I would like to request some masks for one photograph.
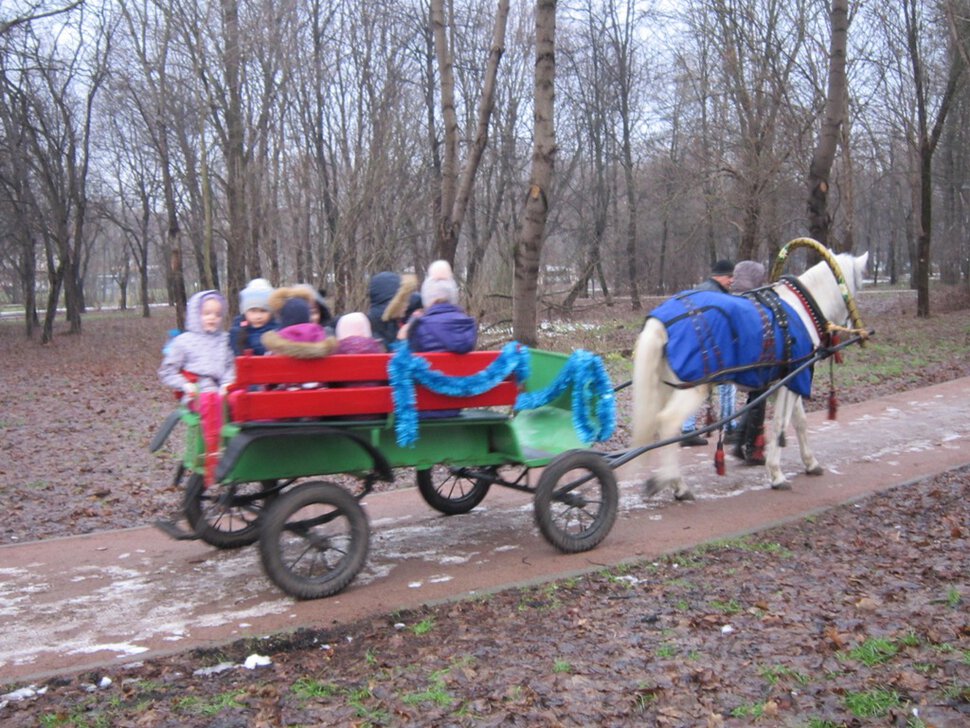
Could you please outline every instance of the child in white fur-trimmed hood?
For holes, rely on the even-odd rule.
[[[227,388],[235,379],[235,359],[229,344],[229,334],[223,329],[228,305],[219,291],[209,290],[195,294],[189,299],[186,309],[186,331],[175,337],[168,345],[158,372],[161,381],[168,387],[184,393],[183,402],[199,414],[205,448],[205,485],[212,485],[219,456],[220,438],[223,416],[223,397]]]
[[[229,336],[223,325],[227,308],[226,300],[219,291],[209,290],[194,294],[187,303],[185,331],[172,339],[166,347],[164,358],[158,371],[160,380],[165,386],[191,395],[207,391],[222,391],[235,380],[235,368],[234,357],[229,344]]]

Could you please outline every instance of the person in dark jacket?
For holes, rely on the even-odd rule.
[[[731,454],[744,461],[745,465],[763,465],[765,461],[763,451],[759,451],[757,439],[762,433],[766,412],[767,400],[763,400],[741,417],[738,429],[739,435]],[[737,263],[734,270],[734,277],[730,288],[732,293],[742,293],[765,285],[766,273],[764,264],[753,260],[745,260]],[[752,402],[765,392],[765,389],[748,391],[747,404]]]
[[[369,286],[370,307],[367,314],[371,324],[373,335],[381,340],[388,348],[398,339],[398,331],[406,319],[408,304],[412,293],[417,289],[417,278],[410,274],[401,275],[386,270],[372,276]]]
[[[729,260],[718,260],[712,268],[710,276],[704,281],[696,286],[696,290],[704,290],[725,293],[729,293],[734,274],[734,263]]]
[[[399,338],[406,338],[412,352],[448,352],[462,354],[473,350],[477,341],[477,324],[474,318],[466,313],[458,304],[458,290],[456,282],[452,278],[443,279],[427,278],[421,286],[422,309],[414,313],[409,321],[400,331]],[[421,419],[433,419],[456,416],[461,410],[441,410],[421,413]]]
[[[422,312],[415,314],[399,336],[408,340],[411,350],[415,352],[441,352],[466,353],[474,349],[477,339],[477,322],[458,305],[458,292],[457,285],[453,279],[435,279],[429,278],[422,284]]]

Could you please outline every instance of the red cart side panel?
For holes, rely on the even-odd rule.
[[[365,354],[361,355],[338,355],[312,360],[303,360],[280,356],[243,356],[236,359],[237,377],[231,398],[232,419],[237,422],[308,417],[337,417],[351,415],[373,415],[393,412],[392,388],[386,384],[389,354]],[[471,397],[453,397],[435,393],[420,386],[416,387],[417,409],[423,411],[513,405],[519,389],[512,376],[487,392]],[[451,376],[466,376],[480,372],[498,357],[499,351],[484,351],[465,354],[429,353],[420,355],[428,360],[432,369]],[[251,391],[252,386],[265,387],[279,384],[287,388]],[[302,388],[303,384],[315,385],[315,388]]]

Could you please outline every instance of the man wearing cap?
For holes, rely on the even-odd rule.
[[[734,263],[729,260],[723,259],[717,261],[712,268],[710,276],[703,282],[696,287],[699,290],[705,290],[729,294],[734,275]]]
[[[722,259],[715,262],[712,268],[710,276],[696,287],[696,289],[729,294],[734,274],[734,264],[731,260]],[[734,402],[736,395],[736,387],[732,384],[718,385],[718,392],[721,408],[721,418],[733,415],[735,409]],[[681,447],[703,446],[707,444],[706,438],[700,435],[694,435],[680,441]],[[696,419],[697,413],[693,413],[682,425],[682,434],[687,435],[696,431]],[[733,421],[724,427],[728,436],[732,436],[736,425]]]

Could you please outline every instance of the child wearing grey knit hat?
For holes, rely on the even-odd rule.
[[[264,278],[257,278],[250,281],[244,289],[239,292],[240,313],[233,321],[230,331],[230,345],[235,355],[239,356],[247,352],[256,355],[263,355],[267,352],[261,341],[263,334],[279,328],[270,309],[269,300],[274,291],[272,284]]]

